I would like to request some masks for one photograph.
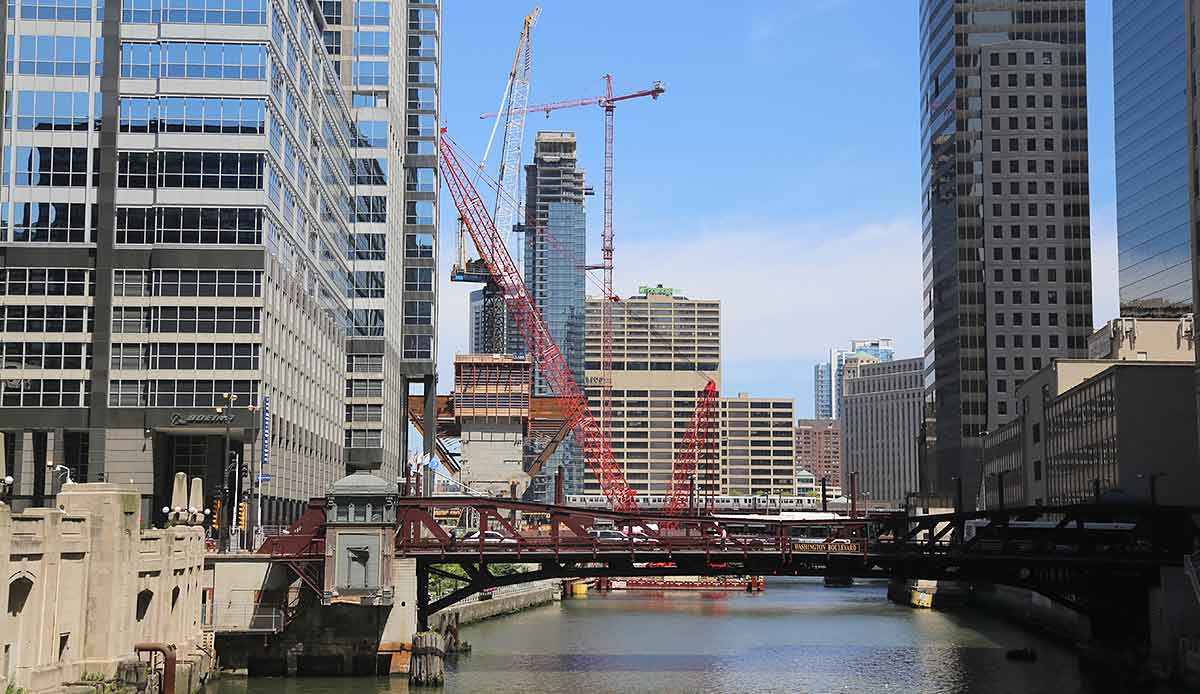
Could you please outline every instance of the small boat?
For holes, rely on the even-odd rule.
[[[1030,648],[1019,648],[1006,651],[1006,658],[1010,660],[1029,662],[1037,661],[1038,657],[1037,652]]]

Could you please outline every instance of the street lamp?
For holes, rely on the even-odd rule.
[[[220,394],[226,405],[219,405],[214,408],[217,414],[223,415],[224,425],[223,490],[223,495],[226,501],[227,512],[226,516],[227,520],[226,550],[231,549],[232,542],[236,532],[234,526],[237,516],[233,506],[238,500],[238,486],[240,475],[240,465],[235,474],[232,497],[230,494],[229,481],[230,468],[235,466],[231,459],[230,436],[230,427],[233,416],[232,411],[239,395],[225,392]]]
[[[1159,478],[1167,477],[1168,473],[1151,473],[1147,474],[1138,474],[1137,479],[1148,479],[1149,487],[1150,502],[1153,507],[1157,505],[1156,483]]]

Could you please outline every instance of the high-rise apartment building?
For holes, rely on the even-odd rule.
[[[368,407],[368,420],[347,418],[345,435],[348,461],[352,467],[378,467],[387,460],[384,478],[393,479],[392,462],[405,454],[408,436],[407,407],[410,381],[421,382],[430,406],[434,398],[437,312],[437,232],[439,196],[437,130],[440,95],[440,0],[322,0],[319,4],[324,24],[317,39],[323,43],[352,114],[350,182],[356,227],[348,245],[353,267],[351,329],[347,343],[346,394],[356,406]],[[372,365],[382,358],[383,371],[362,371],[362,362]],[[432,453],[432,439],[425,441],[426,454]]]
[[[1137,0],[1113,0],[1113,14],[1115,147],[1120,299],[1121,316],[1176,316],[1191,312],[1192,302],[1188,177],[1187,50],[1186,2],[1141,2]]]
[[[383,329],[400,323],[396,249],[395,188],[375,183],[403,135],[390,129],[363,169],[358,138],[372,131],[355,120],[346,84],[322,47],[325,19],[313,4],[186,1],[176,5],[27,5],[9,18],[10,47],[6,79],[11,117],[4,122],[4,184],[0,196],[0,300],[3,306],[0,419],[21,502],[43,504],[63,478],[51,466],[65,464],[74,480],[131,481],[142,492],[144,518],[158,518],[176,471],[203,478],[211,495],[233,479],[234,460],[269,473],[261,488],[266,523],[284,523],[350,467],[378,468],[394,479],[403,449],[399,389],[392,384],[406,362],[420,373],[432,373],[432,313],[415,308],[412,346]],[[436,40],[437,2],[414,4],[405,17]],[[415,244],[432,255],[433,215],[422,204],[425,240]],[[432,304],[432,275],[416,275],[416,290]],[[389,2],[358,4],[388,15]],[[432,131],[424,150],[432,163]],[[240,488],[255,490],[248,474]]]
[[[611,443],[615,460],[622,469],[631,487],[639,494],[664,494],[669,493],[673,462],[682,445],[699,396],[711,379],[720,387],[720,301],[688,298],[661,286],[642,288],[641,293],[612,305],[613,347]],[[605,382],[601,366],[601,297],[587,298],[586,390],[589,406],[598,417],[600,402],[599,386]],[[585,477],[585,494],[600,494],[599,482],[589,468]]]
[[[796,482],[794,401],[790,398],[768,398],[754,397],[746,393],[739,393],[737,397],[720,398],[720,477],[722,494],[736,496],[767,495],[796,496]]]
[[[526,166],[526,196],[527,224],[524,235],[524,264],[526,287],[577,382],[583,383],[584,363],[586,233],[584,197],[591,192],[585,185],[584,171],[578,167],[576,138],[574,132],[540,131],[536,135],[533,163]],[[564,490],[569,494],[582,493],[584,459],[576,438],[572,435],[563,441],[531,484],[528,495],[531,499],[548,502],[553,500],[555,472],[561,467],[564,472]],[[534,395],[553,395],[549,384],[535,365]]]
[[[877,502],[902,503],[909,492],[918,492],[918,473],[917,440],[924,403],[923,358],[915,358],[881,362],[865,354],[846,361],[841,423],[843,446],[843,489],[849,489],[849,476],[855,474],[858,494]]]
[[[858,353],[867,354],[883,362],[894,360],[895,346],[895,341],[891,338],[869,338],[851,340],[850,349],[850,353]]]
[[[818,419],[832,419],[833,413],[831,378],[831,365],[827,362],[818,362],[814,367],[814,417]]]
[[[817,481],[825,478],[828,489],[840,488],[842,475],[842,435],[839,421],[831,419],[800,419],[795,426],[795,445],[796,467],[811,472]]]
[[[1027,0],[996,2],[979,11],[950,0],[921,0],[920,20],[922,188],[926,418],[933,421],[922,479],[926,491],[953,494],[955,475],[970,489],[978,487],[980,436],[1016,414],[1015,387],[1055,357],[1083,357],[1092,325],[1089,211],[1085,1],[1046,3]]]
[[[839,418],[842,375],[845,360],[853,354],[861,353],[868,354],[882,361],[891,361],[894,355],[894,338],[866,338],[851,340],[850,349],[830,349],[829,362],[817,364],[814,368],[814,409],[816,418],[835,419]]]

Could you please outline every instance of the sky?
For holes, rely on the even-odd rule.
[[[898,359],[922,355],[920,231],[920,178],[917,2],[904,0],[759,0],[746,6],[726,2],[541,0],[542,15],[534,31],[531,104],[597,95],[603,91],[602,74],[613,73],[616,93],[640,90],[660,79],[668,91],[656,101],[642,99],[620,104],[615,112],[615,293],[628,297],[642,285],[664,284],[689,297],[722,301],[722,392],[795,398],[798,417],[812,416],[813,365],[855,337],[895,337]],[[528,4],[477,0],[442,5],[442,111],[446,132],[477,159],[484,152],[491,125],[478,114],[497,109]],[[1109,2],[1088,3],[1089,121],[1095,316],[1097,323],[1117,316],[1111,10]],[[602,215],[603,116],[597,107],[528,116],[524,149],[527,162],[537,129],[576,131],[580,163],[598,194],[588,200],[588,259],[598,261]],[[455,352],[467,352],[469,285],[447,281],[457,248],[455,213],[449,196],[442,196],[439,350],[440,392],[450,390]]]

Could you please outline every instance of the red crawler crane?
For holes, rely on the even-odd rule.
[[[714,466],[715,456],[717,417],[716,409],[717,385],[710,379],[698,399],[691,423],[685,435],[683,449],[674,462],[669,499],[666,511],[668,515],[679,516],[692,511],[695,498],[695,510],[711,513],[714,490],[716,483]],[[704,471],[698,469],[702,460],[707,460]],[[707,473],[708,480],[701,480],[701,473]],[[701,481],[707,482],[701,490]]]
[[[439,141],[443,177],[460,216],[491,276],[501,291],[509,313],[524,336],[529,353],[557,396],[565,400],[564,413],[566,421],[570,422],[587,461],[598,479],[602,492],[617,511],[637,512],[638,508],[634,493],[614,459],[607,439],[588,407],[582,391],[576,382],[561,351],[554,341],[521,276],[491,216],[454,151],[456,146],[443,129]]]
[[[602,242],[602,263],[598,266],[589,266],[588,269],[602,269],[604,273],[602,291],[609,301],[618,301],[613,292],[613,165],[614,119],[615,105],[619,102],[646,97],[656,100],[665,90],[663,83],[656,81],[650,88],[626,94],[614,96],[612,90],[612,75],[607,73],[604,77],[606,86],[604,95],[541,104],[513,110],[511,114],[541,112],[549,116],[552,111],[586,106],[597,105],[604,109],[605,129],[604,174],[604,200]],[[606,437],[613,417],[611,401],[613,352],[612,308],[607,301],[601,305],[601,369],[605,383],[599,387],[600,401],[600,430]],[[481,119],[494,118],[497,113],[482,113]]]

